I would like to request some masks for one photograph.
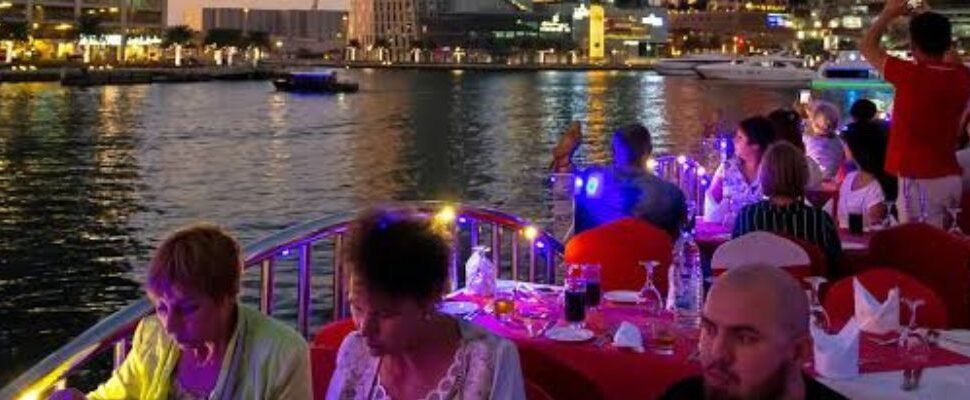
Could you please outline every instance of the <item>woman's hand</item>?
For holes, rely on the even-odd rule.
[[[47,400],[87,400],[86,395],[82,392],[76,389],[71,388],[56,391],[49,396]]]
[[[573,121],[561,137],[553,151],[553,159],[550,165],[550,169],[554,172],[569,172],[572,168],[572,156],[582,142],[582,129],[579,122]]]

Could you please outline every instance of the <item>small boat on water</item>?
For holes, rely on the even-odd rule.
[[[857,80],[882,80],[880,73],[868,62],[864,59],[858,51],[840,51],[835,60],[826,62],[819,67],[818,76],[819,79],[846,80],[856,81]]]
[[[353,93],[359,91],[359,84],[351,82],[343,82],[338,79],[336,71],[324,71],[320,72],[295,72],[286,74],[273,80],[273,83],[277,90],[286,92],[303,93],[320,93],[324,94],[335,93]]]
[[[717,80],[754,81],[774,83],[807,83],[816,77],[816,72],[802,66],[802,60],[797,58],[773,55],[767,56],[755,56],[731,62],[703,65],[695,68],[699,75],[705,79]]]
[[[655,71],[660,75],[673,76],[697,76],[696,67],[703,65],[718,63],[723,63],[733,61],[734,57],[728,55],[717,53],[702,53],[689,55],[677,58],[666,58],[658,60],[654,67]]]

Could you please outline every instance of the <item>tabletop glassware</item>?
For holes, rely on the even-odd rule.
[[[591,308],[598,309],[601,301],[602,293],[600,282],[601,280],[601,266],[597,264],[584,264],[582,267],[582,276],[586,281],[586,305]]]
[[[953,234],[959,236],[963,236],[963,233],[959,225],[959,220],[958,216],[962,211],[959,205],[951,205],[946,207],[946,211],[947,211],[950,217],[950,225],[948,231]]]
[[[893,210],[895,206],[896,202],[891,200],[885,200],[884,204],[886,212],[884,217],[881,223],[881,228],[886,229],[891,228],[894,224]]]
[[[930,344],[926,335],[917,329],[916,321],[917,309],[926,302],[920,299],[914,299],[902,298],[901,301],[908,306],[910,313],[909,324],[901,329],[898,341],[898,355],[903,365],[903,380],[900,388],[905,391],[918,389],[923,371],[929,361],[930,355]]]
[[[821,304],[819,298],[819,291],[820,287],[823,283],[827,282],[826,278],[819,276],[810,276],[803,279],[810,285],[810,290],[808,291],[810,310],[810,322],[817,327],[827,332],[830,327],[830,320],[824,308]]]
[[[516,306],[515,301],[515,292],[513,288],[509,290],[500,290],[495,293],[493,301],[493,312],[497,319],[503,322],[510,322],[515,311]]]
[[[586,281],[581,277],[566,277],[564,284],[564,289],[563,306],[564,318],[569,325],[576,329],[582,329],[586,316]]]
[[[655,354],[664,355],[674,355],[677,341],[677,330],[671,323],[661,322],[657,322],[648,325],[648,329],[647,348]]]
[[[640,291],[640,298],[647,310],[648,316],[658,316],[664,308],[664,301],[662,295],[655,285],[653,279],[656,267],[659,266],[659,262],[650,260],[652,261],[643,261],[639,263],[645,270],[645,281],[643,286]]]

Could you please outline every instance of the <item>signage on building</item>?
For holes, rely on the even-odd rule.
[[[766,16],[766,26],[770,28],[784,28],[793,26],[789,14],[777,13],[767,13]]]
[[[79,40],[79,45],[122,46],[122,35],[118,34],[110,34],[108,35],[95,36],[87,35],[83,35]],[[132,36],[127,38],[126,44],[132,46],[141,46],[158,45],[162,44],[162,38],[155,36]]]
[[[565,23],[560,22],[560,18],[558,13],[554,14],[551,21],[542,21],[539,28],[540,32],[555,33],[569,33],[571,30],[570,25]]]
[[[862,29],[862,18],[858,16],[844,16],[842,19],[842,27],[849,29]]]
[[[642,18],[641,22],[646,25],[657,27],[664,27],[664,22],[663,18],[659,17],[652,13],[649,16]]]
[[[589,9],[585,7],[585,5],[581,3],[579,6],[574,8],[573,13],[573,19],[578,21],[589,17],[590,13]]]
[[[594,59],[602,59],[605,55],[604,41],[605,31],[604,23],[605,19],[605,11],[602,6],[594,4],[590,7],[590,11],[589,15],[590,19],[589,40],[589,58]]]

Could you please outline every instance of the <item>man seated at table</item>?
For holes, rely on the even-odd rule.
[[[672,386],[661,398],[666,400],[689,399],[847,399],[803,373],[801,367],[812,353],[812,344],[809,332],[809,307],[805,294],[796,280],[781,269],[773,266],[756,265],[733,268],[715,280],[704,306],[699,347],[702,375],[689,378]]]
[[[650,132],[642,124],[631,124],[614,131],[611,141],[613,161],[611,166],[594,166],[578,173],[581,184],[577,187],[573,234],[577,234],[600,225],[629,216],[638,217],[665,231],[673,238],[679,237],[680,226],[686,216],[686,205],[684,193],[676,186],[647,171],[646,162],[652,152],[652,141]],[[576,124],[572,124],[570,129],[563,137],[554,152],[553,169],[559,172],[569,171],[572,164],[570,158],[581,142]]]

